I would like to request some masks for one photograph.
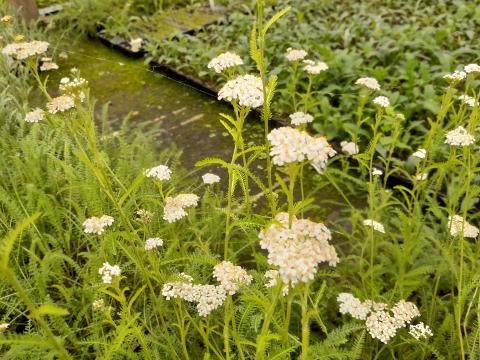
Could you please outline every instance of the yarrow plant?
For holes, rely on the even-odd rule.
[[[108,215],[103,215],[100,217],[92,217],[87,219],[83,224],[84,228],[84,232],[88,234],[93,234],[102,235],[104,232],[106,227],[108,227],[112,225],[114,221],[114,218]]]

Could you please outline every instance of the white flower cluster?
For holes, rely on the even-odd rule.
[[[151,212],[147,210],[143,209],[140,209],[134,213],[137,215],[137,220],[141,221],[145,223],[149,223],[152,221],[154,214]]]
[[[378,96],[373,99],[373,103],[377,106],[384,108],[386,108],[390,106],[390,102],[388,98],[384,96]]]
[[[210,173],[207,173],[202,176],[203,183],[209,185],[220,182],[220,178],[218,175]]]
[[[162,165],[160,165],[146,170],[145,172],[145,176],[148,177],[153,177],[160,181],[169,180],[170,180],[172,171],[170,170],[168,166]]]
[[[340,144],[343,152],[349,155],[353,155],[358,154],[359,150],[358,146],[353,142],[342,141]]]
[[[96,310],[104,310],[105,308],[105,303],[104,299],[98,299],[100,300],[95,300],[92,304],[93,309]]]
[[[297,49],[288,48],[285,54],[286,59],[291,62],[296,61],[302,60],[308,55],[306,51]]]
[[[274,164],[278,166],[282,166],[289,163],[296,162],[300,162],[308,160],[322,169],[325,168],[329,157],[335,156],[336,152],[327,141],[324,137],[312,137],[307,132],[288,127],[283,127],[272,130],[267,137],[271,145],[270,155]]]
[[[21,42],[9,44],[2,49],[2,54],[15,58],[19,60],[24,60],[28,58],[33,56],[40,55],[46,52],[50,44],[48,42],[40,41],[33,41],[31,42]]]
[[[3,333],[4,332],[9,328],[10,324],[8,323],[1,323],[0,326],[0,333]]]
[[[141,50],[143,39],[141,38],[137,38],[130,40],[130,42],[129,43],[131,51],[135,53],[139,52]]]
[[[154,238],[150,238],[146,240],[144,248],[146,249],[144,250],[150,251],[162,246],[163,244],[163,240],[160,238],[156,237]]]
[[[165,206],[164,211],[163,219],[170,223],[172,223],[188,215],[184,208],[187,208],[197,206],[199,198],[196,194],[180,194],[174,197],[167,197]]]
[[[476,227],[470,224],[462,217],[458,215],[449,216],[448,221],[448,228],[452,236],[459,236],[462,232],[464,238],[476,238],[479,234],[479,229]]]
[[[51,58],[43,58],[41,59],[42,63],[40,67],[40,71],[45,71],[56,70],[59,68],[57,64],[54,62],[53,62]]]
[[[44,120],[45,116],[45,111],[39,108],[36,108],[36,109],[32,111],[27,113],[25,117],[25,122],[34,123],[36,123]]]
[[[237,66],[243,64],[243,60],[236,54],[231,52],[227,52],[219,55],[211,60],[208,64],[208,69],[214,69],[215,73],[220,73],[226,69]]]
[[[339,303],[340,313],[351,315],[354,319],[365,320],[366,327],[371,336],[387,344],[395,335],[398,329],[405,327],[412,322],[413,319],[420,316],[420,312],[415,304],[401,300],[389,311],[387,304],[381,303],[377,303],[370,300],[362,302],[357,298],[351,294],[347,293],[342,293],[338,295],[337,300]]]
[[[91,217],[84,221],[83,226],[85,227],[84,232],[88,234],[90,234],[88,233],[100,235],[104,233],[105,227],[110,226],[114,223],[114,218],[110,216],[106,215],[102,215],[100,218],[96,217]]]
[[[427,179],[428,178],[428,174],[427,172],[424,172],[417,174],[415,177],[416,180],[419,181],[423,181]]]
[[[375,78],[369,77],[363,77],[365,78],[360,78],[354,83],[357,85],[359,85],[371,90],[376,90],[376,91],[380,90],[380,86],[378,82]]]
[[[82,103],[85,98],[85,91],[88,86],[88,81],[85,79],[79,76],[78,70],[74,68],[70,70],[73,75],[72,78],[67,77],[63,77],[60,81],[59,88],[62,94],[70,96],[74,98],[78,98]]]
[[[207,316],[214,310],[220,307],[224,302],[226,298],[226,291],[222,286],[206,285],[193,285],[191,279],[186,279],[187,283],[177,282],[163,284],[162,294],[168,301],[172,298],[179,298],[189,302],[194,302],[197,306],[197,310],[200,316]]]
[[[466,72],[457,70],[450,74],[447,74],[443,76],[444,79],[451,83],[456,83],[466,78]]]
[[[46,106],[49,113],[54,114],[58,112],[64,112],[74,107],[75,106],[74,99],[70,96],[66,95],[62,95],[52,99]]]
[[[409,332],[415,339],[420,340],[425,339],[431,336],[433,336],[433,333],[430,327],[422,322],[419,323],[415,325],[411,325],[409,328]]]
[[[420,159],[425,159],[427,155],[427,153],[426,149],[420,148],[411,155],[414,157],[416,157]]]
[[[446,134],[446,138],[445,143],[452,146],[457,146],[462,147],[472,145],[475,141],[475,137],[469,133],[466,129],[461,126],[460,126],[455,129],[450,131]]]
[[[475,98],[467,95],[461,95],[460,97],[459,95],[459,100],[463,101],[462,102],[470,107],[475,107],[476,102]]]
[[[328,228],[323,224],[313,222],[309,220],[293,218],[293,222],[291,228],[289,228],[289,217],[287,213],[279,213],[274,220],[277,220],[259,234],[261,248],[268,250],[268,263],[279,268],[279,273],[283,283],[294,285],[299,282],[307,282],[313,279],[317,270],[318,263],[327,262],[331,266],[335,266],[339,261],[335,248],[328,242],[331,240],[331,234]]]
[[[304,69],[308,74],[313,75],[317,75],[324,71],[328,70],[328,66],[326,63],[322,62],[315,62],[311,60],[304,60],[304,65],[305,63]]]
[[[367,219],[363,221],[363,224],[366,226],[372,227],[374,230],[382,233],[386,233],[385,232],[383,224],[371,219]]]
[[[383,173],[383,171],[377,168],[373,168],[372,171],[372,176],[381,176]]]
[[[107,262],[105,262],[102,267],[98,270],[98,272],[102,277],[103,283],[106,284],[111,284],[113,279],[113,277],[120,276],[121,274],[121,270],[119,266],[117,265],[111,265]]]
[[[239,266],[235,266],[229,261],[224,261],[214,266],[213,277],[222,284],[221,285],[229,295],[234,295],[238,291],[240,287],[244,285],[249,285],[253,281],[253,277],[247,274],[246,270]]]
[[[289,116],[291,120],[291,124],[295,126],[303,125],[304,124],[310,123],[314,120],[313,116],[307,113],[301,112],[295,112]]]
[[[278,282],[282,283],[283,285],[282,288],[282,295],[284,296],[288,295],[289,291],[289,286],[288,284],[284,284],[282,282],[280,278],[280,275],[278,270],[267,270],[265,273],[265,278],[269,280],[265,284],[265,288],[269,288],[277,286]]]
[[[480,73],[480,66],[477,64],[471,63],[473,64],[469,64],[464,67],[464,72],[468,74],[475,73]]]
[[[255,108],[262,106],[264,101],[262,80],[259,77],[251,75],[243,75],[227,82],[220,90],[218,96],[218,100],[224,99],[231,102],[235,102],[241,106]]]

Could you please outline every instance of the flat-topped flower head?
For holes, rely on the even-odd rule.
[[[235,266],[229,261],[224,261],[214,266],[213,277],[222,284],[221,285],[229,295],[234,295],[238,291],[241,286],[248,285],[253,281],[253,277],[247,274],[246,270],[239,266]]]
[[[224,99],[230,102],[235,102],[239,105],[245,107],[256,108],[262,106],[264,101],[262,79],[253,75],[243,75],[227,82],[219,91],[218,98],[220,100]]]
[[[236,54],[231,52],[227,52],[219,55],[211,60],[208,64],[208,69],[213,69],[216,73],[220,73],[229,68],[235,67],[243,64],[243,60]]]
[[[104,284],[111,284],[113,280],[114,277],[117,277],[121,275],[121,270],[119,266],[117,265],[111,265],[107,262],[105,262],[102,267],[98,270],[98,273],[102,276],[102,280]]]
[[[267,137],[271,145],[270,154],[273,163],[278,166],[282,166],[294,162],[300,162],[308,160],[322,169],[325,168],[328,158],[334,156],[336,152],[327,141],[324,137],[312,137],[307,132],[289,127],[283,127],[272,130]]]
[[[152,221],[154,214],[151,212],[145,209],[140,209],[135,212],[135,213],[137,216],[136,220],[146,223],[150,223]]]
[[[470,224],[462,217],[458,215],[449,216],[448,221],[448,228],[452,236],[458,236],[463,233],[463,238],[474,238],[478,237],[479,232],[478,228]]]
[[[1,22],[5,22],[6,23],[10,22],[13,18],[11,15],[7,15],[3,16],[0,20]]]
[[[88,234],[93,234],[102,235],[104,232],[106,227],[108,227],[112,225],[114,221],[114,218],[108,215],[103,215],[100,217],[92,217],[85,220],[83,224],[84,228],[84,232]]]
[[[420,159],[425,159],[427,155],[427,153],[426,149],[420,148],[411,155],[414,157],[416,157]]]
[[[378,91],[380,90],[380,86],[378,82],[375,78],[369,77],[364,77],[357,80],[356,80],[355,84],[366,88],[370,90]]]
[[[286,59],[291,62],[295,61],[299,61],[305,59],[306,56],[308,55],[306,51],[305,50],[288,48],[285,54]]]
[[[457,83],[461,81],[466,78],[466,72],[457,70],[452,73],[444,75],[443,78],[444,79],[450,83],[453,84]]]
[[[314,62],[310,60],[305,60],[304,70],[309,74],[312,75],[317,75],[324,71],[328,70],[328,65],[324,62]]]
[[[50,61],[46,61],[42,63],[40,67],[40,71],[44,71],[43,72],[47,71],[56,70],[59,68],[57,64],[54,62]]]
[[[427,179],[428,178],[428,174],[427,172],[424,172],[420,173],[415,176],[415,180],[419,181],[423,181]]]
[[[74,107],[75,105],[74,99],[70,96],[66,95],[62,95],[54,98],[46,105],[48,112],[52,114],[56,114],[58,112],[64,112]]]
[[[136,53],[140,51],[142,46],[143,40],[142,38],[136,38],[131,40],[130,40],[129,44],[132,52]]]
[[[353,155],[358,154],[359,150],[358,146],[353,142],[342,141],[340,144],[341,146],[342,152],[346,153],[344,154]]]
[[[476,102],[475,98],[467,95],[461,95],[460,97],[459,95],[459,100],[460,100],[466,105],[473,108],[474,107],[475,107]]]
[[[144,248],[146,249],[144,250],[150,251],[162,246],[163,246],[163,240],[160,238],[156,237],[154,238],[150,238],[146,240]]]
[[[366,226],[371,227],[376,231],[383,233],[385,233],[384,227],[383,224],[371,219],[367,219],[363,221],[363,224]]]
[[[268,282],[265,282],[265,287],[268,288],[274,287],[278,285],[279,283],[282,284],[282,295],[284,296],[288,295],[289,291],[289,287],[288,284],[283,284],[282,279],[281,281],[280,275],[278,270],[267,270],[264,275]]]
[[[45,111],[41,109],[37,108],[36,109],[32,111],[27,113],[25,117],[25,122],[34,123],[36,123],[44,120],[45,118]]]
[[[295,126],[303,125],[309,123],[311,123],[313,120],[313,116],[307,113],[301,112],[295,112],[289,116],[291,120],[291,124]]]
[[[274,222],[259,234],[261,248],[268,251],[268,263],[278,268],[279,275],[283,283],[294,285],[299,282],[307,282],[313,280],[319,264],[325,262],[334,267],[339,261],[335,248],[328,242],[331,240],[331,234],[328,228],[323,224],[313,222],[309,220],[293,218],[292,224],[289,228],[289,217],[287,213],[279,213],[276,217]]]
[[[163,219],[170,223],[175,222],[188,215],[184,208],[187,208],[197,206],[199,198],[196,194],[181,194],[174,197],[167,197],[165,206],[164,211]]]
[[[92,302],[92,308],[97,311],[104,310],[105,310],[105,303],[104,299],[99,299]]]
[[[8,323],[1,323],[0,326],[0,333],[3,333],[4,332],[9,328],[10,324]]]
[[[409,333],[417,340],[427,339],[429,337],[433,336],[433,333],[430,327],[422,322],[419,323],[415,325],[411,325],[409,329]]]
[[[459,126],[459,127],[447,133],[445,143],[451,146],[465,147],[466,146],[472,145],[475,141],[475,137],[469,133],[466,129],[461,126]]]
[[[377,168],[373,168],[372,171],[372,176],[374,176],[374,177],[383,175],[383,171]]]
[[[373,104],[377,106],[382,108],[386,108],[390,106],[390,102],[388,98],[384,96],[378,96],[373,99]]]
[[[33,41],[31,42],[18,42],[9,44],[2,49],[2,54],[12,57],[19,60],[24,60],[30,57],[39,55],[44,54],[47,50],[50,44],[48,42],[40,41]]]
[[[480,73],[480,65],[473,63],[471,64],[469,64],[464,67],[464,71],[466,74],[479,73]]]
[[[168,166],[162,165],[160,165],[146,170],[145,172],[145,176],[150,178],[151,177],[155,178],[160,181],[163,181],[170,180],[172,172]]]
[[[220,178],[218,175],[210,173],[207,173],[202,176],[203,183],[209,185],[214,184],[220,182]]]
[[[360,320],[366,320],[367,316],[370,312],[370,307],[363,303],[356,297],[349,293],[341,293],[337,296],[337,300],[339,304],[339,312],[342,314],[349,314],[354,318]]]

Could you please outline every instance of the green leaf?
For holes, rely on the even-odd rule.
[[[263,35],[264,37],[266,33],[271,26],[283,16],[292,9],[290,8],[292,7],[288,7],[284,9],[275,14],[267,23],[264,27],[263,30]]]
[[[43,304],[35,310],[35,314],[38,316],[46,315],[61,316],[65,316],[69,314],[68,310],[64,309],[52,304]]]

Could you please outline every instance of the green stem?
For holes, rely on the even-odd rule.
[[[309,283],[305,283],[303,294],[301,296],[301,310],[302,316],[301,320],[302,328],[302,336],[301,340],[302,344],[302,350],[300,360],[308,360],[309,341],[310,335],[309,318],[308,309]]]

